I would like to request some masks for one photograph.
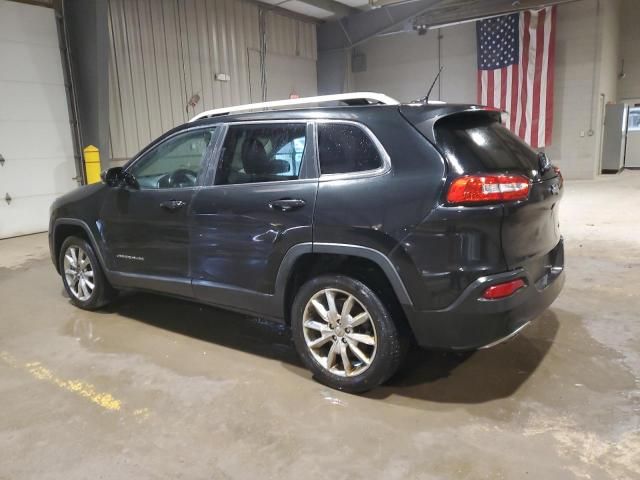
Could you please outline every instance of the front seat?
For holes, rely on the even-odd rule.
[[[256,182],[265,181],[280,180],[283,179],[277,175],[287,171],[289,167],[288,163],[281,160],[270,160],[262,142],[257,138],[251,138],[245,144],[243,151],[242,159],[244,172],[251,177],[251,181]]]

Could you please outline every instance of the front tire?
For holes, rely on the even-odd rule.
[[[398,369],[406,353],[408,343],[397,326],[386,307],[370,288],[358,280],[342,275],[325,275],[310,280],[299,289],[292,306],[291,325],[294,343],[299,355],[318,381],[333,388],[352,393],[361,393],[376,387],[388,380]]]
[[[103,271],[92,246],[85,240],[79,237],[71,236],[64,241],[60,250],[59,259],[59,268],[62,278],[64,287],[72,303],[79,308],[87,310],[95,310],[109,303],[117,293],[109,283]]]

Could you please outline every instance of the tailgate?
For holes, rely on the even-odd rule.
[[[558,212],[559,202],[562,196],[562,180],[559,175],[548,180],[533,183],[528,200],[524,202],[506,203],[503,208],[505,213],[502,226],[502,244],[506,263],[510,269],[521,266],[537,258],[542,259],[554,249],[560,240]]]

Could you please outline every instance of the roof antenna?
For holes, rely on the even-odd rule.
[[[430,94],[432,93],[433,89],[441,74],[445,66],[441,66],[428,91],[426,96],[422,98],[417,102],[420,103],[428,103]]]

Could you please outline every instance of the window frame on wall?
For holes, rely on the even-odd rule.
[[[631,116],[635,117],[637,116],[640,120],[640,106],[631,106],[629,109],[628,117],[627,122],[627,131],[630,132],[635,132],[640,131],[640,122],[636,125],[632,125],[631,122]]]
[[[366,125],[356,121],[336,119],[319,119],[314,122],[316,158],[320,181],[329,181],[354,178],[364,178],[382,175],[389,173],[392,168],[390,156],[376,135]],[[336,173],[322,173],[320,155],[318,126],[332,124],[348,125],[356,127],[372,142],[381,159],[381,166],[374,169]]]
[[[220,131],[210,168],[203,181],[203,186],[216,188],[239,187],[244,186],[250,188],[258,185],[287,183],[298,182],[304,182],[317,179],[318,175],[318,168],[316,164],[316,141],[314,123],[307,119],[286,119],[270,120],[267,119],[263,120],[239,121],[225,123],[218,126],[222,127]],[[227,183],[220,184],[216,183],[217,172],[223,159],[223,147],[229,133],[230,127],[246,125],[262,125],[288,124],[300,124],[305,126],[305,146],[300,165],[299,174],[297,179],[289,179],[236,183]]]

